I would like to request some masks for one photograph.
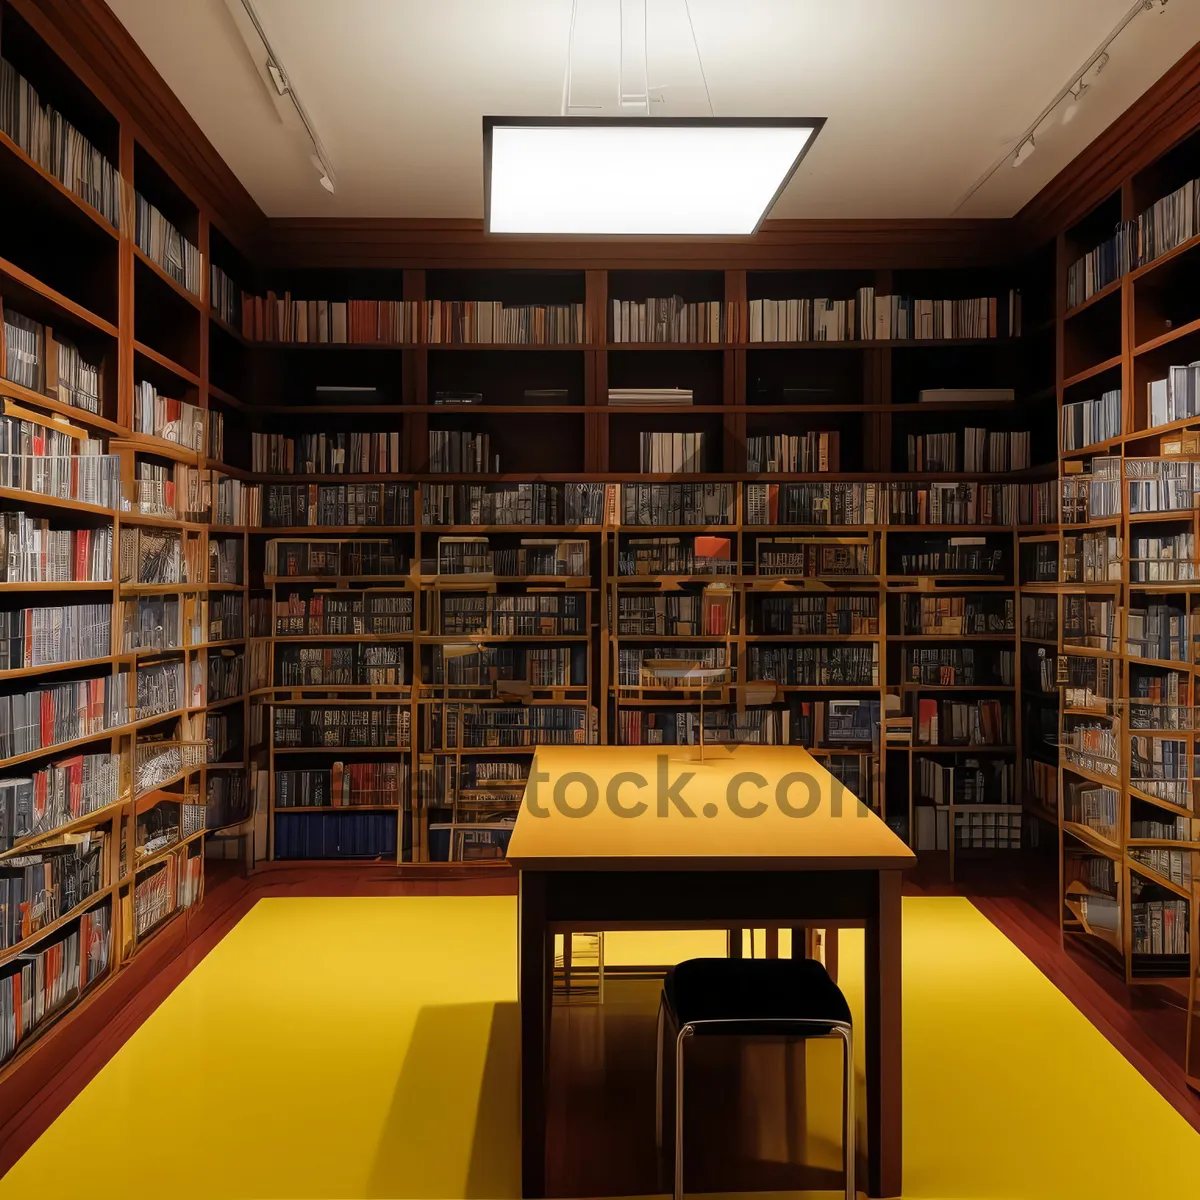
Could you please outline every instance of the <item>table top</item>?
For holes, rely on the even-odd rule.
[[[804,749],[796,746],[705,745],[702,762],[699,746],[539,746],[506,857],[525,870],[873,870],[906,868],[917,861],[909,847]]]

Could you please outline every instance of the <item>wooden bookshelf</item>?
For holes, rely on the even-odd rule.
[[[1194,235],[1164,250],[1143,241],[1138,258],[1068,310],[1068,274],[1074,262],[1110,236],[1117,222],[1130,222],[1192,178],[1186,165],[1195,148],[1195,133],[1136,171],[1056,239],[1056,375],[1059,407],[1120,389],[1119,427],[1078,449],[1065,449],[1060,435],[1060,482],[1063,492],[1059,547],[1058,672],[1061,686],[1058,812],[1063,935],[1095,947],[1132,984],[1163,985],[1189,994],[1188,1077],[1196,1082],[1195,1026],[1197,1021],[1196,840],[1196,621],[1200,592],[1195,565],[1199,510],[1194,488],[1186,480],[1169,509],[1159,496],[1132,505],[1133,480],[1172,471],[1191,479],[1200,417],[1152,413],[1150,386],[1177,365],[1195,361],[1196,312],[1190,296],[1200,264]],[[1092,747],[1081,751],[1078,727],[1091,727]]]

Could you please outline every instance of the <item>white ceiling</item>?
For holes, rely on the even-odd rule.
[[[771,214],[775,218],[884,218],[1012,215],[1200,38],[1200,3],[1178,0],[1137,17],[1110,49],[1111,60],[1068,124],[1056,112],[1037,139],[1037,151],[1017,170],[1005,163],[965,206],[960,201],[1078,69],[1132,4],[1127,0],[689,0],[695,35],[715,114],[826,116],[828,124]],[[319,188],[307,146],[282,124],[224,0],[108,0],[109,4],[268,216],[363,216],[480,218],[482,214],[481,116],[560,113],[572,3],[565,0],[255,0],[259,16],[328,152],[337,176],[336,196]],[[681,0],[648,0],[657,23],[650,49],[669,89],[661,111],[678,115],[705,111]],[[582,89],[606,76],[613,58],[597,40],[617,0],[582,0],[574,64]]]

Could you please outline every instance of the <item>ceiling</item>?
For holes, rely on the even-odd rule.
[[[1055,111],[1037,137],[1037,150],[1016,170],[1005,161],[965,204],[964,199],[1131,8],[1131,0],[692,0],[690,14],[704,75],[700,78],[683,0],[648,0],[647,45],[654,82],[667,84],[659,111],[678,116],[706,112],[705,80],[715,114],[826,116],[826,127],[770,215],[776,218],[890,218],[1012,215],[1200,39],[1200,4],[1179,0],[1137,16],[1109,49],[1110,60],[1068,123]],[[574,103],[593,101],[615,87],[617,0],[579,0],[576,33],[570,40],[572,0],[255,0],[259,18],[326,148],[338,184],[334,196],[321,189],[304,138],[283,124],[225,0],[107,0],[111,7],[268,217],[482,218],[481,116],[560,113],[568,44],[573,46]]]

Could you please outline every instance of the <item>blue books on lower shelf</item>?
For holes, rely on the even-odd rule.
[[[397,849],[397,813],[361,813],[332,811],[327,813],[277,814],[275,821],[275,840],[274,851],[276,859],[352,858],[395,858]]]

